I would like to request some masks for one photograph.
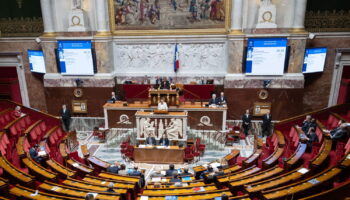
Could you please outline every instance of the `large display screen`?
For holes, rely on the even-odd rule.
[[[82,41],[77,41],[65,40],[63,41],[58,41],[58,49],[57,47],[60,71],[62,75],[94,75],[94,69],[92,53],[92,46],[91,41],[86,40]]]
[[[284,71],[286,57],[287,47],[287,38],[249,38],[248,41],[247,53],[246,62],[246,75],[283,75]]]
[[[305,51],[303,67],[302,72],[305,73],[323,72],[324,68],[327,51],[327,48],[307,48]]]
[[[30,70],[33,72],[42,73],[46,73],[46,71],[44,57],[43,51],[37,50],[28,50],[28,55]]]

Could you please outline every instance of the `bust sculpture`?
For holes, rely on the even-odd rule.
[[[82,0],[73,0],[72,3],[72,9],[82,9]]]

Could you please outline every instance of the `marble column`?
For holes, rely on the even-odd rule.
[[[296,0],[295,2],[294,17],[293,30],[305,31],[304,30],[304,24],[306,8],[307,4],[307,0]]]
[[[233,32],[241,33],[242,29],[242,23],[243,9],[242,11],[243,5],[243,0],[232,0],[232,5],[233,7],[231,15],[232,16],[231,23],[231,28]]]
[[[42,16],[44,27],[44,34],[53,34],[51,33],[55,32],[54,27],[54,23],[52,13],[52,0],[40,0],[41,6]]]
[[[304,54],[306,43],[306,36],[305,34],[304,38],[289,39],[290,51],[289,63],[288,68],[288,73],[301,73],[302,71],[302,67],[304,58]]]
[[[228,74],[241,74],[242,72],[242,61],[244,49],[244,37],[235,36],[231,35],[230,37],[231,37],[228,42],[228,68],[227,70]]]
[[[96,12],[97,28],[97,32],[100,33],[106,33],[110,31],[109,26],[109,18],[108,11],[107,0],[96,0]]]

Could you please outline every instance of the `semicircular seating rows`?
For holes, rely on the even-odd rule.
[[[140,177],[125,176],[106,172],[106,162],[86,153],[83,159],[75,152],[69,152],[66,143],[66,139],[70,135],[61,129],[60,121],[57,117],[46,114],[30,108],[22,107],[22,111],[27,115],[17,118],[12,117],[11,113],[17,104],[10,101],[0,100],[0,199],[84,199],[87,193],[93,193],[96,199],[149,199],[153,200],[166,199],[176,196],[176,199],[217,199],[225,194],[231,199],[250,199],[254,200],[267,199],[339,199],[349,196],[350,178],[349,174],[350,156],[350,142],[349,137],[332,145],[332,140],[324,130],[333,128],[337,125],[339,120],[350,121],[349,104],[340,105],[290,118],[277,123],[273,133],[264,144],[260,138],[255,138],[255,150],[248,158],[240,157],[239,151],[235,150],[224,157],[228,164],[219,175],[214,177],[205,171],[207,166],[198,165],[193,168],[194,175],[183,177],[181,185],[176,185],[170,182],[170,177],[163,177],[160,182],[149,182],[145,187]],[[307,145],[301,139],[303,132],[297,125],[301,124],[306,114],[310,114],[317,119],[316,133],[319,141],[313,144],[311,152],[306,151]],[[48,158],[44,163],[39,164],[29,156],[28,151],[33,145],[38,143],[45,148]],[[114,192],[107,192],[107,187],[110,183],[114,183]]]

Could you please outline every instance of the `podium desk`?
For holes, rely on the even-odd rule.
[[[172,146],[167,147],[155,146],[150,147],[146,146],[142,147],[138,146],[140,147],[135,147],[134,152],[134,161],[137,163],[166,164],[180,164],[184,163],[183,159],[184,155],[184,147]]]

